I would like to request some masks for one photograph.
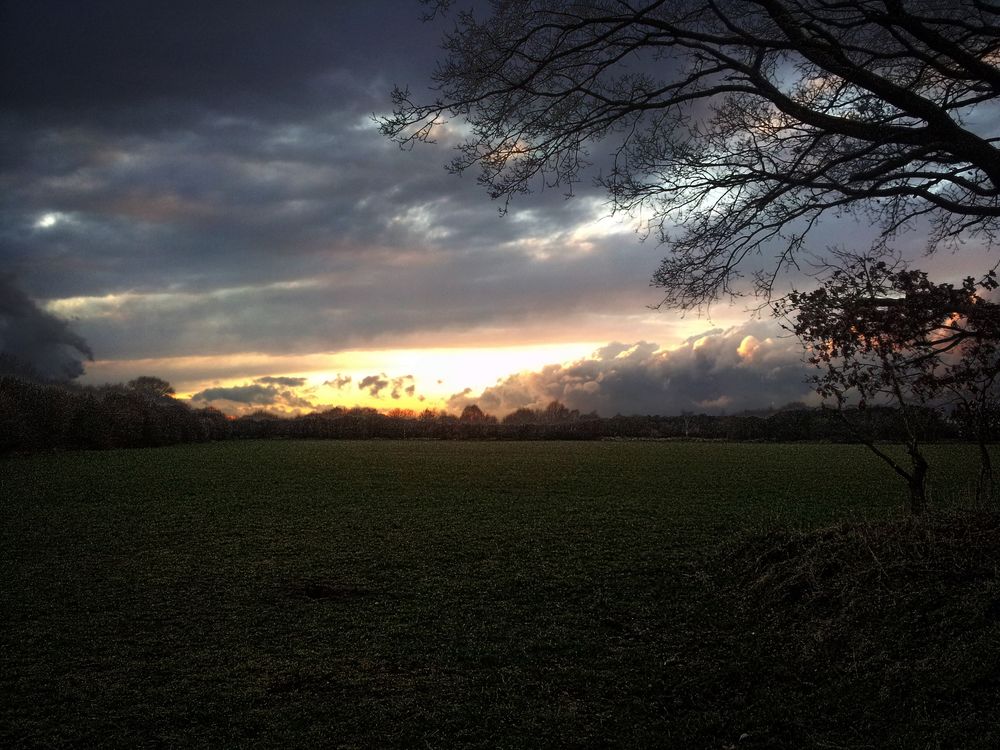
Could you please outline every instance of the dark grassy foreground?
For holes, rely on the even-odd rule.
[[[849,446],[676,443],[253,442],[128,451],[11,457],[0,461],[0,593],[2,600],[0,746],[656,747],[989,748],[1000,746],[1000,526],[993,516],[943,516],[915,526],[896,520],[902,487],[861,448]],[[967,494],[975,469],[972,449],[936,446],[938,499]]]

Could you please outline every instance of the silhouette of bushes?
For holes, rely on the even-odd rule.
[[[215,409],[194,409],[166,395],[153,396],[140,390],[120,385],[93,387],[37,382],[11,375],[1,375],[0,380],[0,451],[29,451],[47,449],[101,449],[158,446],[230,437],[229,420]]]
[[[1,375],[0,380],[0,452],[58,449],[99,449],[160,446],[209,440],[293,438],[305,439],[560,440],[631,439],[701,439],[743,441],[856,441],[848,422],[879,441],[899,441],[905,429],[896,411],[889,408],[871,408],[840,413],[800,407],[760,414],[718,416],[684,414],[677,416],[630,415],[601,418],[596,413],[582,414],[555,401],[542,410],[519,409],[500,420],[478,408],[467,408],[461,416],[427,410],[420,414],[399,410],[384,414],[372,408],[334,408],[321,412],[289,417],[262,410],[234,419],[211,407],[196,409],[174,398],[167,382],[152,377],[139,378],[129,383],[97,387],[38,382],[19,375]],[[925,440],[936,441],[969,438],[961,418],[949,419],[928,408],[921,421]]]

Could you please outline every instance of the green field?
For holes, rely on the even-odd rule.
[[[889,645],[873,654],[829,654],[793,627],[804,610],[776,614],[744,596],[750,549],[851,520],[874,522],[902,514],[905,487],[860,446],[668,442],[504,443],[478,442],[226,442],[147,450],[49,454],[0,458],[0,525],[2,601],[0,746],[542,747],[995,747],[999,680],[989,682],[1000,648],[1000,618],[996,576],[975,578],[960,615],[971,620],[955,635],[931,613],[928,625],[949,642],[942,652],[920,650],[927,628],[915,622],[892,632],[910,661],[901,666]],[[973,448],[934,445],[932,503],[952,505],[970,493],[976,468]],[[913,665],[933,670],[934,686],[908,682]],[[888,560],[871,552],[885,574]],[[823,623],[839,617],[817,610]]]

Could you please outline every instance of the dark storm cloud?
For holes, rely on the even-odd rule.
[[[238,109],[261,116],[298,112],[314,103],[330,80],[363,68],[375,42],[380,46],[380,63],[395,74],[408,68],[424,73],[430,60],[419,58],[424,45],[407,46],[402,43],[433,31],[413,22],[420,12],[418,4],[375,0],[358,3],[298,0],[269,3],[216,0],[208,3],[189,0],[103,0],[94,3],[71,0],[36,0],[4,3],[0,28],[0,96],[8,109],[59,115],[77,121],[80,115],[119,124],[146,120],[152,126],[151,114],[171,122],[190,109]]]
[[[453,178],[442,169],[455,134],[442,130],[441,147],[402,152],[378,135],[368,113],[387,110],[391,84],[427,81],[441,27],[417,23],[419,3],[302,3],[250,6],[244,3],[8,3],[0,36],[4,64],[0,76],[0,265],[19,273],[33,294],[44,299],[87,297],[60,306],[108,359],[249,352],[324,352],[422,331],[446,332],[481,323],[532,321],[577,310],[609,311],[631,289],[635,308],[653,300],[642,290],[653,264],[648,253],[636,253],[629,263],[615,238],[596,243],[592,258],[582,259],[570,236],[580,223],[593,217],[593,203],[564,200],[556,190],[534,195],[504,220],[471,180]]]
[[[0,273],[0,353],[6,361],[7,367],[19,366],[50,379],[73,379],[84,373],[83,359],[93,359],[93,353],[85,340],[70,328],[69,323],[39,308],[35,302],[27,296],[10,275]]]
[[[611,314],[630,309],[643,311],[642,305],[656,300],[644,286],[629,288],[628,249],[609,243],[590,255],[540,260],[513,249],[476,256],[445,252],[429,254],[408,266],[388,252],[356,273],[325,274],[308,282],[230,288],[202,293],[128,294],[106,299],[85,300],[59,308],[63,315],[80,316],[79,329],[105,357],[133,358],[263,351],[291,354],[354,348],[376,341],[389,342],[400,336],[427,331],[427,338],[479,325],[502,324],[518,325],[582,314]]]
[[[307,379],[302,377],[274,376],[264,376],[255,379],[254,383],[260,383],[268,385],[284,386],[289,388],[300,387],[306,384]]]
[[[565,243],[576,226],[595,217],[599,208],[587,200],[566,201],[550,192],[502,219],[480,190],[440,169],[446,150],[429,148],[406,153],[383,141],[368,121],[335,117],[295,124],[267,125],[254,122],[203,122],[186,131],[122,137],[72,132],[18,134],[28,162],[0,173],[0,252],[41,297],[94,295],[125,290],[201,290],[291,280],[328,272],[359,276],[388,260],[439,263],[494,254],[501,260],[510,243],[549,238],[548,253],[567,253],[555,240]],[[637,252],[629,269],[634,280],[644,282],[654,264],[650,254]],[[624,239],[634,249],[634,237]]]
[[[391,84],[428,82],[442,25],[419,24],[420,4],[407,2],[77,2],[4,3],[0,42],[0,267],[15,272],[34,298],[55,301],[60,314],[80,318],[75,326],[105,358],[133,358],[245,352],[326,352],[419,332],[444,333],[480,326],[556,322],[584,313],[609,316],[642,311],[658,298],[646,285],[662,254],[653,244],[639,245],[632,234],[580,229],[599,215],[601,197],[584,186],[574,201],[551,189],[519,198],[503,219],[470,174],[458,179],[442,169],[458,136],[454,127],[439,132],[439,145],[403,152],[379,136],[368,114],[387,111]]]
[[[632,344],[612,343],[595,353],[594,357],[563,366],[552,364],[539,371],[515,374],[477,395],[468,390],[449,399],[449,408],[457,410],[474,402],[487,412],[502,415],[521,407],[542,408],[553,399],[584,412],[595,411],[606,416],[617,414],[678,414],[684,411],[719,413],[782,405],[794,401],[813,401],[810,388],[805,383],[807,372],[802,362],[802,349],[795,339],[782,337],[774,324],[756,322],[724,330],[715,329],[691,338],[676,350],[660,351],[658,345],[647,342]]]

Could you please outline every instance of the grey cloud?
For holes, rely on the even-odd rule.
[[[93,360],[93,354],[85,339],[72,330],[69,323],[41,309],[15,282],[12,276],[0,273],[0,355],[5,355],[9,366],[17,365],[24,366],[45,378],[54,379],[72,379],[84,374],[83,358]]]
[[[380,392],[391,384],[384,373],[380,375],[370,375],[363,378],[357,385],[360,390],[366,390],[374,397],[378,398]]]
[[[593,358],[581,360],[566,366],[549,365],[536,372],[515,374],[477,395],[469,391],[453,396],[447,405],[456,411],[473,402],[488,412],[502,415],[521,407],[541,408],[554,399],[583,412],[595,411],[606,416],[617,414],[675,414],[685,411],[719,413],[781,405],[793,401],[816,401],[805,380],[807,374],[800,345],[793,339],[783,337],[774,323],[754,322],[724,330],[716,329],[691,338],[677,349],[661,352],[656,344],[641,342],[631,345],[615,342],[596,352]]]
[[[190,400],[203,402],[226,401],[242,404],[262,406],[283,406],[297,408],[309,408],[313,406],[311,402],[299,396],[289,389],[281,389],[273,385],[262,385],[258,383],[237,386],[209,388],[192,395]]]
[[[199,290],[291,279],[328,271],[362,275],[387,254],[416,260],[435,252],[462,257],[494,254],[517,241],[552,234],[550,253],[565,252],[559,233],[569,233],[594,210],[587,201],[565,201],[549,194],[533,201],[533,208],[502,219],[483,194],[439,169],[445,150],[424,148],[407,154],[384,142],[369,124],[360,128],[341,112],[296,123],[263,123],[238,119],[231,122],[208,117],[184,130],[119,136],[98,130],[20,132],[10,135],[11,151],[31,153],[27,162],[6,170],[0,181],[6,192],[0,250],[10,267],[32,277],[32,285],[50,297],[164,288]],[[654,266],[649,258],[631,266],[643,283]],[[58,214],[64,219],[49,227],[38,227],[39,217]],[[72,248],[73,264],[66,264],[66,248]]]
[[[412,374],[393,378],[391,383],[392,387],[391,393],[391,397],[396,400],[400,399],[403,393],[412,397],[415,395],[416,388]]]
[[[385,373],[370,375],[363,378],[358,384],[359,390],[368,391],[372,397],[380,398],[381,393],[387,389],[391,398],[398,401],[404,395],[415,396],[416,388],[413,375],[407,375],[389,378]]]
[[[610,241],[602,249],[584,257],[538,260],[520,252],[498,252],[480,257],[444,253],[415,260],[411,266],[387,253],[353,273],[323,274],[297,282],[241,287],[203,292],[127,295],[84,302],[67,309],[80,318],[79,330],[108,357],[132,358],[259,351],[290,353],[328,351],[393,340],[405,334],[465,330],[476,325],[516,325],[549,321],[556,327],[581,315],[621,315],[623,311],[645,312],[644,305],[656,299],[647,290],[641,272],[628,273],[627,250]]]
[[[646,285],[663,252],[652,243],[642,245],[628,233],[581,240],[575,234],[605,196],[584,184],[573,201],[552,189],[517,199],[504,219],[470,175],[458,179],[441,169],[455,141],[445,133],[439,145],[404,152],[378,135],[368,113],[387,109],[392,82],[426,82],[441,27],[413,22],[421,9],[391,2],[335,3],[303,0],[286,4],[101,2],[38,1],[5,4],[0,33],[0,98],[0,268],[11,269],[36,296],[50,300],[82,296],[98,298],[72,309],[76,329],[106,358],[131,358],[263,352],[324,352],[377,342],[391,344],[400,336],[552,321],[555,328],[586,314],[622,318],[660,300]],[[842,223],[827,234],[845,245],[864,228]]]
[[[284,386],[292,388],[297,387],[302,387],[308,380],[302,377],[274,376],[264,376],[255,379],[254,383],[260,383],[269,385]]]
[[[341,390],[347,386],[352,382],[352,376],[343,376],[339,374],[332,380],[325,381],[324,385]]]
[[[313,0],[287,0],[279,5],[216,0],[210,4],[181,0],[167,3],[126,0],[103,0],[98,6],[66,0],[34,0],[29,3],[5,3],[0,31],[0,48],[4,49],[4,65],[0,67],[0,93],[7,107],[58,116],[131,123],[159,109],[166,118],[182,117],[184,108],[240,107],[261,114],[300,111],[328,91],[330,79],[343,69],[356,73],[370,55],[373,38],[383,42],[379,63],[396,75],[408,70],[425,76],[434,59],[436,29],[415,22],[420,7],[386,0],[368,0],[364,3],[332,3]]]
[[[345,103],[335,100],[292,119],[267,119],[237,108],[228,113],[204,112],[184,125],[114,130],[99,123],[37,129],[0,118],[0,144],[9,133],[9,155],[21,153],[0,176],[0,263],[18,272],[47,298],[116,295],[75,310],[81,332],[107,357],[138,358],[251,351],[282,352],[328,351],[414,333],[463,330],[470,326],[565,320],[579,313],[627,315],[659,300],[646,284],[661,255],[655,245],[640,245],[630,234],[595,237],[584,250],[575,245],[574,231],[594,214],[593,192],[568,202],[555,190],[534,195],[502,219],[479,188],[440,169],[448,149],[427,147],[404,153],[378,136],[371,124]]]

